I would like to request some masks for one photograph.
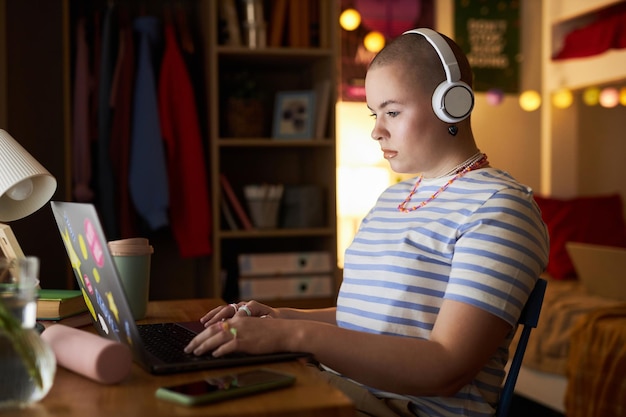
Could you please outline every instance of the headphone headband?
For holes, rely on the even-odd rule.
[[[444,69],[446,76],[446,80],[439,84],[435,90],[432,97],[432,106],[434,112],[440,120],[449,123],[455,123],[463,120],[468,117],[473,109],[474,103],[474,96],[471,87],[462,81],[458,62],[450,46],[444,38],[437,32],[431,29],[425,28],[420,28],[404,32],[403,35],[410,34],[417,34],[423,36],[430,44],[436,52],[439,57]]]
[[[405,34],[409,34],[413,33],[422,35],[432,46],[437,53],[443,65],[448,82],[453,82],[460,81],[461,77],[459,66],[455,56],[448,44],[442,36],[434,30],[426,28],[419,29],[413,29],[403,33]]]

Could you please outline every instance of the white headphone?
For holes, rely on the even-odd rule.
[[[408,30],[405,34],[410,34],[412,33],[422,35],[430,43],[437,53],[445,70],[446,80],[439,84],[435,90],[432,97],[432,106],[434,111],[438,118],[445,122],[454,123],[461,121],[468,117],[472,111],[474,106],[474,95],[470,86],[460,80],[461,77],[458,63],[452,50],[444,38],[434,30],[426,28]]]

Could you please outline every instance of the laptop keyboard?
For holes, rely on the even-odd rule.
[[[213,358],[210,354],[199,356],[191,354],[186,354],[183,349],[194,337],[195,333],[185,328],[174,323],[159,323],[157,324],[137,325],[139,333],[144,345],[145,349],[155,356],[167,363],[173,363],[187,361],[192,361],[205,360]]]

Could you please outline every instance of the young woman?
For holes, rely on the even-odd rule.
[[[187,352],[221,355],[234,351],[258,353],[281,351],[308,351],[319,361],[322,374],[351,397],[362,415],[486,416],[495,414],[510,342],[520,313],[548,258],[548,235],[530,190],[505,172],[490,166],[486,155],[477,149],[469,118],[474,103],[471,68],[459,47],[450,39],[427,28],[407,32],[386,46],[371,62],[365,82],[367,104],[375,121],[372,134],[395,173],[418,173],[416,177],[387,188],[366,217],[346,254],[343,280],[336,308],[313,310],[274,308],[252,301],[218,307],[200,319],[207,328],[186,347]]]

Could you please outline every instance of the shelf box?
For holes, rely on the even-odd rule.
[[[238,257],[239,271],[240,276],[244,277],[251,276],[278,276],[283,275],[306,274],[327,273],[333,271],[330,253],[323,251],[317,252],[292,252],[274,253],[240,254]]]
[[[333,295],[333,279],[331,275],[304,275],[300,276],[260,277],[239,277],[239,284],[240,298],[245,299],[270,300],[329,297]]]

